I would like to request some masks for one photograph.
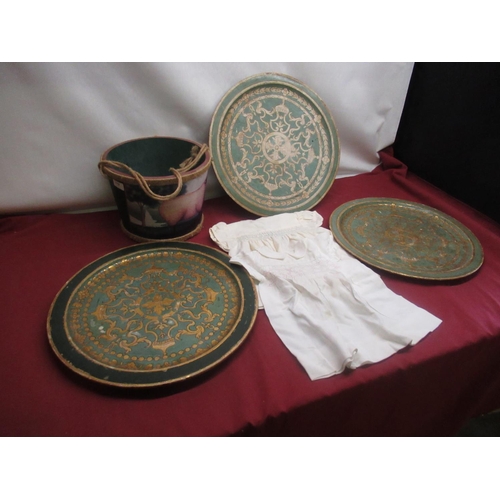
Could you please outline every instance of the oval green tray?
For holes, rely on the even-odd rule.
[[[455,219],[437,210],[422,204],[391,198],[364,198],[345,203],[336,209],[330,217],[330,228],[337,242],[347,251],[362,261],[374,267],[397,274],[409,277],[436,280],[456,279],[470,275],[479,269],[483,261],[483,252],[480,243],[471,231]]]
[[[334,180],[339,163],[340,149],[337,131],[330,111],[318,95],[301,82],[288,76],[274,73],[264,73],[255,75],[240,82],[226,93],[215,110],[211,123],[209,140],[215,174],[228,195],[237,203],[252,213],[263,216],[311,209],[326,195]]]
[[[48,338],[53,349],[60,360],[72,370],[87,378],[106,384],[125,387],[141,387],[162,385],[186,379],[203,372],[218,364],[238,348],[253,326],[258,306],[253,281],[242,267],[230,264],[227,255],[215,249],[202,245],[180,242],[176,243],[152,243],[136,245],[110,253],[88,265],[67,282],[53,301],[47,320]]]

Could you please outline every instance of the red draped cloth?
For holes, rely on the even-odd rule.
[[[50,348],[46,331],[46,320],[52,300],[68,279],[92,261],[117,249],[135,244],[121,232],[117,211],[77,214],[17,215],[0,218],[0,306],[2,321],[0,340],[0,435],[5,436],[216,436],[235,435],[418,436],[453,435],[471,417],[500,407],[500,227],[489,219],[412,174],[387,151],[381,153],[382,164],[372,172],[336,180],[327,196],[315,208],[323,217],[326,228],[332,211],[344,202],[363,197],[392,197],[423,203],[452,216],[471,229],[483,245],[485,261],[480,270],[468,278],[440,282],[409,279],[379,271],[388,288],[442,319],[442,324],[419,343],[383,361],[322,380],[312,382],[272,329],[264,311],[259,311],[252,331],[238,350],[216,367],[186,382],[150,389],[122,389],[98,384],[73,373],[60,362]],[[206,201],[204,208],[204,229],[190,241],[215,247],[207,232],[213,224],[255,218],[227,197]]]

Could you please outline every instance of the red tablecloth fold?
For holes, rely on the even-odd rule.
[[[424,203],[455,217],[475,233],[483,246],[485,258],[482,268],[472,277],[448,282],[425,282],[379,272],[390,289],[441,318],[444,322],[421,342],[384,361],[323,380],[311,381],[271,328],[264,311],[259,311],[253,330],[243,345],[222,364],[189,382],[147,390],[123,390],[96,384],[70,372],[53,354],[46,336],[46,320],[51,302],[64,283],[85,265],[109,252],[134,243],[120,231],[117,211],[73,215],[65,214],[14,216],[0,218],[0,305],[3,321],[0,338],[0,434],[4,436],[140,436],[317,435],[332,436],[453,435],[468,418],[500,407],[500,228],[495,223],[415,176],[387,152],[381,152],[382,165],[370,173],[336,180],[327,196],[315,208],[324,218],[325,228],[332,210],[347,201],[363,197],[392,197]],[[207,230],[218,221],[232,222],[254,217],[226,197],[204,202],[204,230],[190,241],[213,246]]]

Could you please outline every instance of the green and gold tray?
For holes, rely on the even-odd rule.
[[[234,201],[252,213],[263,216],[311,209],[324,197],[333,183],[339,163],[340,149],[337,131],[330,111],[320,98],[304,84],[288,76],[274,73],[263,73],[247,78],[228,91],[220,102],[213,115],[210,131],[210,148],[213,158],[213,167],[220,184]]]
[[[255,321],[258,305],[252,280],[242,267],[230,264],[227,255],[207,246],[190,243],[148,243],[125,248],[106,255],[85,267],[64,286],[53,301],[47,321],[47,327],[50,344],[61,361],[71,369],[83,376],[105,384],[128,387],[156,386],[183,380],[212,368],[236,350],[247,336]]]
[[[471,231],[455,219],[437,210],[422,204],[391,198],[364,198],[343,204],[333,212],[330,218],[330,228],[335,238],[342,247],[363,262],[380,269],[404,276],[434,280],[443,280],[460,278],[470,275],[479,269],[483,261],[483,252],[480,243]]]

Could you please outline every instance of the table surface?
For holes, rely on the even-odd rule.
[[[331,212],[344,202],[363,197],[391,197],[424,203],[454,217],[472,230],[483,246],[485,261],[480,270],[470,277],[449,281],[435,282],[406,278],[377,271],[390,289],[442,319],[442,324],[415,346],[406,349],[381,362],[312,382],[272,329],[264,311],[259,311],[253,328],[245,342],[232,355],[211,370],[185,382],[149,389],[119,389],[90,381],[68,370],[51,351],[46,332],[47,315],[52,301],[65,282],[86,265],[113,250],[136,244],[120,231],[118,211],[77,214],[52,214],[4,216],[0,221],[0,274],[4,280],[0,293],[3,326],[0,341],[0,434],[4,436],[126,436],[341,435],[357,436],[422,435],[453,435],[468,418],[500,407],[500,228],[494,222],[415,176],[388,152],[381,152],[382,163],[374,172],[336,180],[326,197],[314,209],[323,216],[326,228]],[[216,223],[255,218],[227,197],[204,201],[204,229],[190,241],[214,247],[207,230]]]

